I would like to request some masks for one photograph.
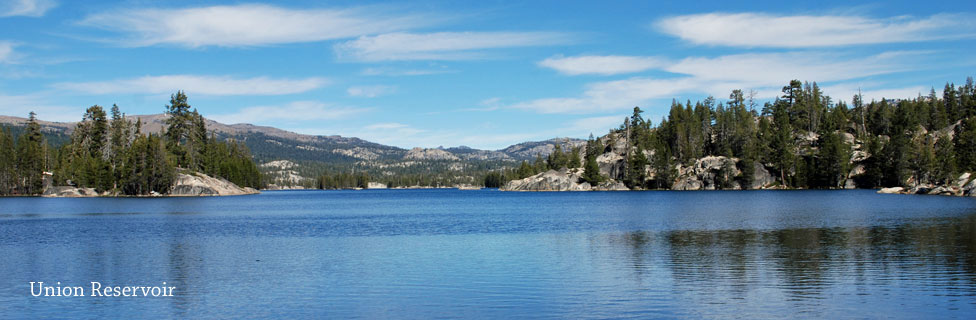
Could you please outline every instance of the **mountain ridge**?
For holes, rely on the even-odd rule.
[[[270,137],[281,138],[305,142],[328,140],[339,142],[368,144],[401,150],[405,153],[413,149],[430,150],[443,150],[461,158],[460,154],[469,154],[473,153],[492,154],[501,157],[498,153],[504,154],[512,158],[521,159],[528,159],[539,154],[545,156],[554,149],[554,143],[559,143],[563,148],[580,146],[585,140],[566,137],[558,137],[545,140],[519,142],[498,150],[480,149],[461,145],[454,147],[425,148],[421,147],[405,148],[396,146],[386,145],[356,137],[348,137],[340,135],[313,135],[294,132],[270,126],[264,126],[247,123],[225,124],[205,117],[207,129],[218,134],[237,135],[245,133],[259,133]],[[142,132],[160,133],[165,126],[165,121],[169,116],[163,113],[158,114],[138,115],[124,115],[129,120],[142,119]],[[49,132],[60,131],[69,135],[78,122],[59,122],[36,119],[43,129]],[[26,124],[28,119],[16,116],[0,115],[0,124],[20,126]],[[519,156],[513,157],[512,153]]]
[[[381,144],[356,137],[346,137],[339,135],[308,135],[268,126],[261,126],[247,123],[225,124],[205,118],[207,129],[219,139],[232,139],[242,142],[249,148],[256,163],[260,165],[282,160],[294,163],[293,167],[260,166],[261,170],[278,185],[300,185],[311,186],[315,178],[325,173],[334,174],[344,172],[365,172],[378,179],[393,179],[399,176],[406,175],[421,179],[432,176],[438,176],[452,181],[470,184],[475,183],[487,171],[516,166],[522,161],[532,161],[538,156],[546,157],[558,144],[565,150],[585,144],[584,140],[569,138],[555,138],[546,140],[520,142],[498,150],[487,150],[471,148],[466,146],[409,149]],[[51,137],[59,137],[58,142],[65,143],[78,122],[54,122],[37,119],[43,131]],[[143,133],[161,133],[165,126],[166,114],[126,115],[129,121],[141,120]],[[0,115],[0,125],[20,127],[27,123],[27,118]]]

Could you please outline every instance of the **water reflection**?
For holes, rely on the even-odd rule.
[[[930,318],[972,317],[976,305],[976,198],[887,197],[869,192],[804,192],[604,193],[554,194],[438,191],[268,193],[253,197],[192,199],[59,199],[1,199],[0,225],[0,319],[9,314],[25,318],[156,315],[177,318],[232,318],[255,317],[308,318],[627,318],[868,318],[879,317]],[[26,295],[29,280],[83,284],[94,280],[119,285],[154,285],[164,281],[179,288],[175,297],[167,299],[37,299]]]
[[[837,302],[826,303],[819,300],[873,295],[892,296],[932,295],[964,298],[927,302],[976,304],[976,239],[976,213],[958,218],[923,220],[892,226],[766,230],[679,230],[654,233],[639,231],[607,236],[606,244],[627,250],[628,265],[635,277],[662,276],[650,270],[656,265],[666,266],[664,274],[672,279],[674,293],[699,297],[703,303],[734,303],[738,300],[755,300],[757,294],[763,294],[762,299],[781,299],[786,306],[814,315],[824,315],[818,310],[826,305],[837,306]],[[848,303],[860,302],[855,298]]]

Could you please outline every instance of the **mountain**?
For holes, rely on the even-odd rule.
[[[440,176],[451,181],[470,183],[475,182],[488,171],[517,165],[522,160],[532,160],[538,155],[546,156],[554,150],[557,143],[564,151],[586,143],[581,139],[559,138],[542,141],[524,142],[499,150],[482,150],[463,146],[448,148],[414,148],[409,150],[398,147],[385,145],[353,137],[312,135],[301,134],[272,127],[247,124],[223,124],[206,118],[206,127],[219,139],[234,139],[247,145],[260,168],[278,185],[313,185],[313,179],[323,173],[366,172],[376,181],[403,175],[426,176]],[[66,143],[77,122],[53,122],[38,120],[44,132],[54,144]],[[142,120],[142,132],[161,133],[169,116],[165,114],[127,115],[131,121]],[[26,124],[27,118],[0,116],[0,125],[6,125],[15,129]],[[283,168],[281,161],[287,161],[287,168]]]
[[[575,147],[582,147],[586,144],[586,140],[567,138],[556,138],[543,141],[525,142],[510,146],[498,151],[517,159],[534,159],[538,154],[544,157],[553,152],[555,145],[559,145],[564,152],[568,151]]]

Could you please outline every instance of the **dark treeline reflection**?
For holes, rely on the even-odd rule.
[[[882,294],[869,289],[879,287],[904,287],[909,290],[949,296],[967,296],[970,301],[976,294],[976,214],[952,219],[922,220],[890,226],[834,228],[814,228],[767,230],[687,230],[660,232],[639,231],[613,236],[607,241],[613,246],[626,246],[631,267],[638,275],[649,274],[647,268],[663,266],[671,274],[674,289],[696,291],[701,295],[721,295],[725,298],[743,298],[747,292],[768,289],[782,291],[790,302],[824,298],[825,292],[837,287],[855,291],[855,295]]]

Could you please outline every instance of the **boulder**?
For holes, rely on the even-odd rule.
[[[592,188],[589,183],[579,183],[580,177],[576,174],[570,174],[569,172],[550,170],[524,179],[508,181],[500,190],[505,191],[590,191]]]
[[[369,189],[387,189],[388,187],[386,184],[377,182],[368,182],[367,187]]]
[[[854,135],[850,133],[844,132],[842,132],[841,135],[844,142],[850,145],[855,145],[856,143],[856,141]]]
[[[967,183],[961,188],[963,193],[966,195],[972,196],[976,196],[976,179],[973,179]]]
[[[758,162],[754,162],[754,167],[753,180],[750,186],[751,189],[761,189],[766,188],[773,185],[776,181],[776,179],[763,165]]]
[[[920,184],[908,190],[907,193],[912,194],[927,194],[935,188],[933,185],[929,184]]]
[[[967,172],[960,175],[952,185],[961,188],[965,186],[970,180],[971,174]]]
[[[729,185],[724,189],[742,189],[737,181],[734,181],[735,177],[742,173],[736,167],[737,159],[720,156],[708,156],[699,159],[690,167],[678,167],[679,176],[672,188],[674,190],[711,190],[720,189],[721,174],[724,167],[728,169],[727,175]],[[756,172],[761,175],[765,172],[766,177],[762,177],[762,181],[758,182],[764,185],[772,183],[766,178],[772,178],[768,171]]]
[[[178,173],[170,189],[169,196],[215,196],[238,195],[255,194],[260,192],[251,188],[242,188],[224,179],[212,177],[201,173]]]
[[[905,189],[902,187],[891,187],[889,188],[883,188],[876,192],[878,193],[883,194],[894,194],[901,193]]]
[[[611,180],[607,180],[597,185],[592,188],[593,191],[626,191],[630,190],[625,184],[619,181]]]
[[[626,164],[622,155],[612,152],[599,155],[596,160],[600,169],[600,174],[604,176],[609,177],[612,179],[619,179],[623,177],[623,174],[626,167]]]
[[[696,178],[698,177],[683,177],[678,179],[678,181],[673,184],[671,190],[681,190],[685,191],[694,190],[701,190],[704,184]]]
[[[843,187],[845,189],[856,189],[856,184],[853,179],[846,179]]]

